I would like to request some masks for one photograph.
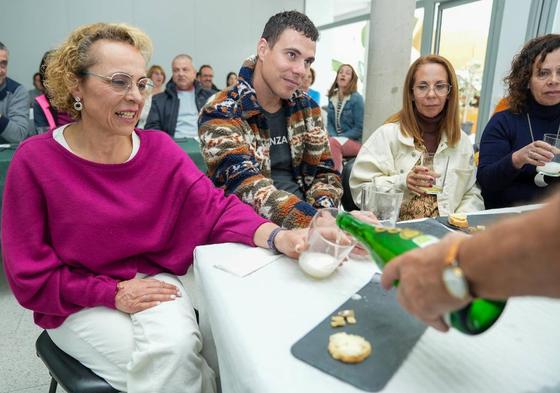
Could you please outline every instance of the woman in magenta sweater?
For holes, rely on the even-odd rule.
[[[57,345],[121,391],[148,392],[215,392],[214,374],[200,354],[202,343],[193,308],[177,276],[186,274],[196,245],[225,242],[236,242],[273,249],[295,258],[304,241],[304,231],[280,231],[277,226],[260,217],[234,196],[225,197],[164,132],[133,129],[153,84],[145,74],[151,51],[150,39],[138,29],[124,25],[99,23],[80,27],[51,55],[46,80],[55,108],[72,114],[76,122],[26,140],[17,150],[8,172],[2,210],[2,248],[4,265],[11,288],[20,303],[34,312],[35,322],[46,330]]]

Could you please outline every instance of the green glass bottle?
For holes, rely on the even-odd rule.
[[[361,221],[350,214],[342,211],[336,218],[337,225],[343,230],[349,233],[366,246],[381,270],[395,257],[406,252],[419,247],[424,247],[438,241],[436,237],[411,229],[389,228],[371,225]],[[465,334],[474,335],[482,333],[495,323],[504,309],[506,302],[477,298],[463,308],[449,314],[447,320],[450,325]]]

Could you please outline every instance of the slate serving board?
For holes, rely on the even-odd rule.
[[[421,221],[409,222],[401,223],[397,223],[396,226],[402,228],[408,228],[418,230],[424,233],[432,235],[438,238],[442,238],[443,237],[451,232],[449,228],[443,225],[437,220],[433,218],[431,218]]]
[[[470,227],[475,227],[481,225],[487,226],[504,218],[517,216],[519,213],[511,212],[513,213],[499,213],[491,214],[467,215],[468,222]],[[436,218],[436,220],[447,227],[456,230],[460,230],[464,232],[468,233],[467,228],[459,228],[449,224],[448,220],[448,216],[441,216]]]
[[[292,346],[291,351],[295,357],[322,371],[365,391],[376,392],[384,388],[387,383],[403,362],[426,329],[424,325],[405,312],[396,301],[394,289],[388,292],[381,288],[379,282],[380,275],[375,275],[371,281],[358,291],[359,298],[352,297],[331,313],[318,325]],[[372,354],[361,363],[355,364],[346,364],[332,358],[327,350],[329,335],[343,331],[350,334],[357,334],[367,339],[372,346]],[[330,327],[330,317],[338,312],[346,309],[354,309],[357,320],[357,324],[334,328]]]

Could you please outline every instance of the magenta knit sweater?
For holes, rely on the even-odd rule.
[[[193,249],[198,245],[226,242],[238,242],[254,246],[253,237],[257,228],[266,221],[234,196],[225,197],[166,134],[158,131],[137,131],[141,140],[139,152],[131,161],[121,164],[98,164],[77,157],[54,140],[51,132],[30,138],[20,145],[10,165],[5,186],[2,211],[2,248],[4,268],[15,296],[24,307],[34,310],[35,323],[44,328],[59,327],[69,315],[87,307],[103,306],[114,308],[117,281],[133,278],[136,273],[155,274],[161,272],[183,275],[193,260]]]

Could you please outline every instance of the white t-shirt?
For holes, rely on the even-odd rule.
[[[180,102],[179,108],[176,128],[174,136],[176,138],[183,138],[190,137],[194,138],[198,137],[198,112],[195,100],[195,88],[189,91],[178,91],[178,95]]]
[[[69,151],[74,154],[75,154],[71,149],[66,140],[64,136],[64,129],[71,124],[67,124],[58,128],[53,131],[53,136],[54,140],[60,144]],[[138,152],[140,145],[140,139],[136,132],[132,132],[132,149],[131,154],[127,160],[127,162],[131,160]]]

